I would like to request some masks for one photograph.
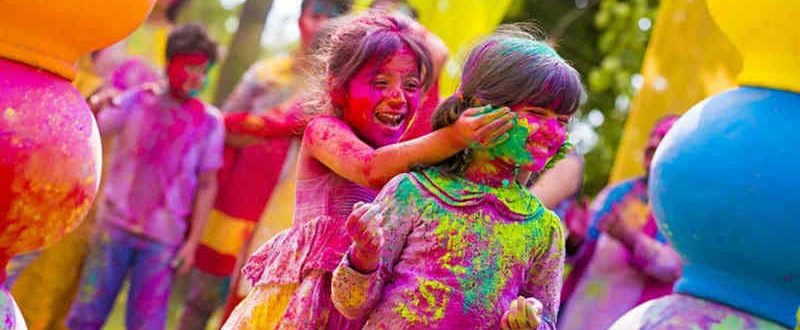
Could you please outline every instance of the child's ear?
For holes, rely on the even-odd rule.
[[[327,84],[329,92],[329,96],[332,104],[336,107],[343,107],[346,101],[346,93],[343,87],[337,87],[336,80],[332,77],[327,77]]]

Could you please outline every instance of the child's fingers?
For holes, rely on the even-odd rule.
[[[499,110],[500,109],[491,109],[491,105],[486,105],[488,106],[473,107],[469,108],[463,112],[462,111],[462,116],[477,116],[482,115]]]
[[[491,131],[483,132],[484,129],[488,129],[489,127],[485,127],[478,131],[479,140],[481,145],[485,148],[489,148],[500,144],[505,141],[510,137],[507,133],[514,126],[514,122],[509,121],[502,124],[502,125]]]
[[[474,123],[480,127],[485,126],[493,122],[497,121],[501,121],[503,122],[512,120],[516,114],[510,112],[509,108],[502,108],[498,110],[492,110],[491,112],[478,115],[474,116]]]
[[[503,315],[501,321],[501,330],[510,330],[512,329],[509,324],[509,314],[510,314],[507,310]]]
[[[521,315],[519,312],[519,300],[515,298],[512,302],[509,307],[508,316],[508,321],[510,329],[519,329],[520,325],[520,321],[519,319]]]
[[[534,305],[528,303],[526,304],[525,305],[525,325],[528,329],[529,328],[535,329],[539,324],[539,316]]]
[[[485,123],[481,121],[481,126],[476,130],[477,136],[487,135],[495,131],[503,129],[507,125],[511,124],[512,125],[508,128],[513,127],[513,122],[514,114],[506,114],[506,115],[499,117],[494,120],[486,122]]]
[[[517,303],[518,325],[519,328],[526,328],[527,321],[526,316],[527,303],[523,297],[519,296],[517,299],[518,303]]]

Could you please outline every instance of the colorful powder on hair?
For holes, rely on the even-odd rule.
[[[492,159],[506,159],[517,165],[523,165],[530,164],[533,160],[531,153],[527,150],[526,145],[531,129],[530,125],[526,119],[520,119],[517,115],[513,120],[513,127],[506,133],[509,137],[503,142],[486,150]],[[495,111],[496,107],[488,106],[482,110],[481,114]]]
[[[532,41],[528,39],[524,39],[511,37],[507,37],[499,39],[499,43],[507,48],[503,51],[503,55],[509,55],[514,52],[518,52],[531,55],[537,55],[561,59],[561,58],[554,49],[544,42],[538,41]]]

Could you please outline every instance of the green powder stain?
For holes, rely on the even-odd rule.
[[[429,181],[418,174],[413,174],[426,189],[451,206],[459,207],[464,200],[489,194],[494,195],[515,213],[528,215],[528,219],[513,221],[503,221],[496,219],[497,215],[480,210],[470,213],[454,213],[440,202],[434,202],[427,196],[423,196],[420,187],[411,180],[404,180],[398,184],[397,189],[385,202],[396,205],[399,213],[407,213],[409,208],[424,208],[422,220],[437,223],[432,234],[445,251],[436,261],[441,267],[451,272],[458,281],[464,300],[462,307],[465,312],[476,307],[486,310],[492,310],[499,297],[507,287],[507,281],[513,277],[514,265],[529,262],[533,255],[549,247],[549,228],[559,226],[557,217],[543,210],[542,204],[515,182],[511,182],[510,186],[497,188],[477,184],[462,178],[442,175],[434,168],[424,172]],[[408,322],[427,324],[442,317],[453,289],[438,281],[420,278],[417,288],[413,290],[405,290],[403,302],[395,305],[392,310]],[[483,242],[480,249],[475,249],[476,242]],[[447,196],[458,196],[455,200]],[[442,194],[439,189],[447,193]]]
[[[492,159],[504,159],[511,160],[514,164],[523,165],[532,163],[533,159],[531,154],[526,148],[526,144],[530,131],[528,121],[525,119],[519,119],[519,117],[514,117],[513,122],[514,126],[506,133],[509,137],[506,141],[491,148],[487,149],[489,154]]]
[[[411,323],[421,323],[427,325],[442,319],[453,289],[442,282],[421,278],[417,278],[418,283],[417,290],[405,289],[403,294],[407,303],[397,302],[392,310],[399,315],[405,320]]]
[[[730,315],[723,319],[720,323],[712,325],[708,330],[728,330],[741,329],[745,328],[745,324],[742,319],[734,315]]]

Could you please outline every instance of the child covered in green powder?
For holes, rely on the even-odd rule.
[[[347,230],[354,242],[335,271],[332,281],[332,299],[337,309],[348,318],[367,317],[366,329],[553,329],[558,306],[564,255],[563,233],[558,218],[517,182],[516,178],[540,172],[564,153],[567,122],[579,105],[583,92],[578,73],[549,46],[516,27],[505,27],[472,49],[466,62],[459,91],[441,105],[434,116],[434,129],[451,125],[466,108],[476,105],[509,106],[518,117],[507,141],[495,147],[467,149],[432,168],[397,176],[386,185],[372,204],[358,204],[347,220]]]

